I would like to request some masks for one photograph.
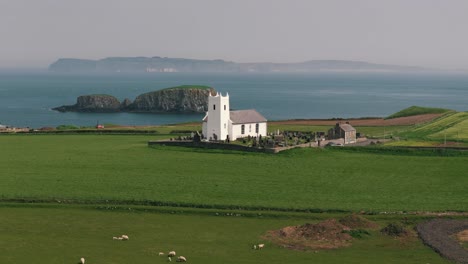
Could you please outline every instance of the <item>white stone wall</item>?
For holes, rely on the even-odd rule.
[[[232,126],[232,130],[231,135],[233,136],[230,136],[231,140],[236,140],[234,139],[250,136],[248,135],[255,137],[261,135],[262,137],[267,135],[267,124],[268,123],[264,122],[262,123],[258,123],[259,125],[259,131],[257,134],[255,128],[257,123],[237,124],[233,124]],[[244,134],[240,133],[242,132],[242,125],[246,126],[245,127]]]
[[[205,138],[206,138],[207,128],[207,122],[202,122],[202,133]]]

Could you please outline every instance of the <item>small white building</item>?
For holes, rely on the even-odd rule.
[[[205,138],[209,140],[226,140],[228,137],[230,141],[235,139],[250,136],[255,137],[267,135],[267,119],[264,117],[255,110],[244,110],[230,111],[229,99],[229,95],[224,96],[218,93],[215,96],[209,95],[208,102],[208,111],[203,119],[202,132]]]

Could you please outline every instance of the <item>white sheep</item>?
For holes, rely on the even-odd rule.
[[[85,264],[85,258],[82,257],[80,260],[80,264]]]
[[[163,252],[159,252],[159,256],[162,256],[166,254]]]
[[[129,239],[128,235],[123,235],[120,237],[124,240],[129,240]]]
[[[168,261],[170,261],[171,263],[172,260],[170,256],[168,257]]]
[[[258,247],[258,249],[260,249],[264,248],[265,245],[263,244],[259,244]]]
[[[179,256],[177,260],[177,262],[186,262],[187,261],[185,257],[183,256]]]
[[[168,254],[169,257],[172,257],[176,255],[176,252],[174,251],[170,251]]]
[[[113,240],[119,240],[120,237],[113,237]]]

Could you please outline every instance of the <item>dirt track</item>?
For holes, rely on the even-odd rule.
[[[432,120],[442,115],[440,114],[425,114],[423,115],[417,115],[413,116],[390,119],[377,118],[369,119],[344,119],[336,120],[314,119],[295,120],[277,121],[269,121],[270,124],[279,125],[322,125],[327,126],[334,125],[338,122],[344,122],[348,121],[354,126],[395,126],[412,125],[427,122]]]

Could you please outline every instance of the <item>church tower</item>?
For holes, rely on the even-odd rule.
[[[207,117],[208,115],[207,129],[205,137],[208,139],[217,140],[226,140],[226,138],[229,134],[230,107],[229,104],[229,95],[227,92],[225,97],[221,95],[223,94],[217,93],[215,96],[209,95],[208,102],[208,110]]]

